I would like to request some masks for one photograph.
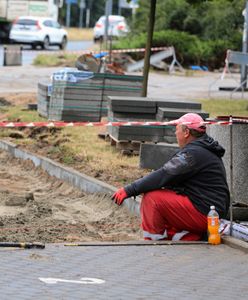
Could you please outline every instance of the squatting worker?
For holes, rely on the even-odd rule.
[[[222,160],[225,150],[212,138],[207,135],[203,120],[198,114],[192,113],[184,114],[180,119],[175,120],[176,130],[176,136],[180,149],[174,156],[159,169],[149,174],[118,190],[112,197],[116,204],[121,205],[125,199],[135,195],[143,194],[141,205],[141,214],[143,234],[145,239],[159,240],[165,239],[195,241],[200,240],[206,235],[207,227],[207,216],[211,205],[215,206],[221,218],[226,217],[229,206],[229,191],[226,179],[226,173]]]

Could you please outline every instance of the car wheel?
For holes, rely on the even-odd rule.
[[[66,48],[67,42],[67,38],[64,36],[60,45],[59,46],[60,49],[63,50]]]
[[[35,50],[37,46],[35,43],[31,45],[32,49]]]
[[[101,35],[101,37],[100,35],[98,39],[99,43],[103,43],[104,41],[104,36]]]
[[[44,39],[42,46],[43,49],[48,50],[49,48],[49,42],[50,44],[49,38],[47,35]]]

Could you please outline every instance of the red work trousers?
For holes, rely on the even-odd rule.
[[[142,199],[141,206],[142,230],[143,228],[144,239],[157,240],[179,240],[196,241],[201,239],[203,234],[207,232],[207,217],[198,211],[193,205],[187,196],[177,194],[171,190],[164,189],[160,190],[155,190],[144,194]]]

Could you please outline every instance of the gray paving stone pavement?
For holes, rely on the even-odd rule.
[[[66,247],[62,244],[48,244],[44,250],[21,250],[1,249],[0,299],[65,299],[164,299],[247,299],[248,291],[247,279],[248,273],[248,262],[246,253],[223,244],[218,246],[200,245],[130,246],[100,246]],[[106,281],[101,284],[90,284],[80,283],[80,278],[96,278]],[[49,283],[43,282],[38,278],[56,278],[62,280],[56,283]]]

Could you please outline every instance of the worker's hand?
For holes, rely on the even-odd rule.
[[[127,194],[124,188],[120,188],[118,191],[113,194],[112,199],[113,201],[114,199],[115,203],[119,205],[120,206],[126,198],[128,198]]]

